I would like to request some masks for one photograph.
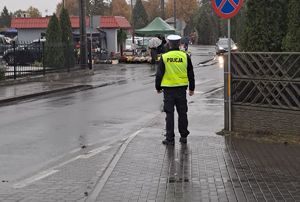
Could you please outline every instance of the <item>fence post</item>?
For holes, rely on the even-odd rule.
[[[67,63],[67,70],[68,74],[70,72],[71,60],[72,55],[71,55],[72,53],[70,47],[69,49],[69,44],[65,43],[64,52],[66,53],[64,57],[65,63],[66,65]]]
[[[16,66],[16,43],[17,42],[13,41],[13,58],[14,62],[13,60],[14,70],[14,79],[15,81],[17,77]]]
[[[229,88],[228,83],[228,73],[229,75],[228,69],[229,71],[228,64],[228,59],[227,55],[225,55],[223,56],[224,60],[224,130],[229,131],[229,99],[228,92]]]
[[[45,61],[44,62],[45,55],[45,42],[42,42],[42,61],[43,75],[45,76],[46,72],[45,63],[44,65]]]

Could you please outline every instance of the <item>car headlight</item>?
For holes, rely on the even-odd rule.
[[[232,50],[237,50],[238,48],[235,44],[233,47],[232,45]]]

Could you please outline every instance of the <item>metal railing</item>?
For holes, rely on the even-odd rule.
[[[68,48],[62,43],[51,44],[47,44],[42,41],[35,41],[33,42],[25,42],[19,43],[13,42],[12,44],[6,45],[1,47],[0,58],[0,79],[15,79],[21,77],[25,77],[39,75],[44,75],[48,73],[70,71],[73,69],[78,68],[78,66],[76,66],[78,55],[74,47]],[[58,49],[62,49],[61,50],[62,55],[57,55],[56,53]]]
[[[236,53],[232,53],[232,59],[231,63],[232,71],[232,105],[241,105],[270,108],[292,110],[300,110],[300,53],[263,53],[265,52],[245,53],[240,52]]]

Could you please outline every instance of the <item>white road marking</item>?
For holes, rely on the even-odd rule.
[[[109,149],[110,148],[112,147],[110,146],[103,146],[101,147],[100,147],[90,151],[87,153],[83,155],[80,155],[81,160],[82,159],[86,159],[94,156],[97,154]]]
[[[43,171],[39,173],[38,174],[24,180],[20,182],[13,185],[14,188],[22,188],[32,183],[47,177],[59,171],[57,170],[45,170],[47,171]]]
[[[70,163],[79,159],[87,159],[96,155],[104,151],[105,151],[112,147],[110,146],[105,146],[107,145],[94,149],[90,151],[85,154],[82,154],[70,159],[55,166],[30,177],[19,182],[14,184],[13,187],[16,188],[22,188],[27,186],[30,184],[45,178],[56,173],[60,171],[59,168],[60,168]],[[116,142],[118,141],[113,141]]]

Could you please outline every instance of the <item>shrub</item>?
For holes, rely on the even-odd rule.
[[[60,25],[58,19],[54,13],[50,20],[48,26],[46,33],[45,52],[45,57],[44,61],[46,66],[51,67],[63,67],[64,65],[64,59],[62,41],[62,33]]]

